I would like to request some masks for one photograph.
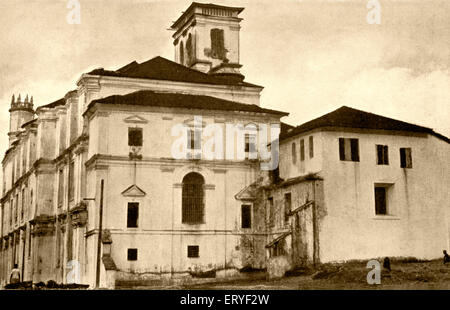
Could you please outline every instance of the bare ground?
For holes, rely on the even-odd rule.
[[[442,260],[422,261],[412,258],[402,258],[398,259],[392,259],[390,272],[383,270],[381,274],[381,284],[369,285],[367,282],[367,274],[371,269],[366,268],[367,261],[355,261],[339,264],[326,264],[321,266],[315,270],[306,270],[300,275],[284,277],[279,279],[267,280],[237,280],[219,283],[210,283],[193,285],[162,287],[154,287],[157,289],[205,289],[228,290],[310,290],[318,289],[325,290],[349,290],[360,289],[367,290],[380,289],[393,290],[404,289],[408,290],[423,289],[450,289],[450,264],[443,265]],[[148,289],[148,287],[144,288],[137,287],[133,289]]]

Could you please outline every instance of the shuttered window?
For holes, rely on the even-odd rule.
[[[401,168],[412,168],[412,153],[411,148],[400,148],[400,164]]]
[[[386,145],[376,145],[377,157],[377,164],[380,165],[389,165],[388,146]]]
[[[341,161],[359,161],[359,143],[358,139],[343,138],[339,138],[339,157]]]

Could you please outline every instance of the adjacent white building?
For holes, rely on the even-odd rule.
[[[386,256],[397,257],[412,257],[430,259],[441,257],[443,249],[449,249],[450,172],[449,139],[430,129],[350,108],[344,106],[330,113],[294,128],[287,129],[280,135],[280,161],[278,186],[266,190],[267,207],[273,206],[278,214],[301,208],[296,213],[288,216],[272,229],[274,238],[287,234],[280,242],[287,238],[288,253],[280,258],[274,258],[274,264],[282,269],[290,269],[296,260],[289,257],[296,248],[300,248],[294,258],[300,256],[312,262],[329,262],[353,259],[367,259]],[[296,221],[300,222],[303,230],[296,233]]]

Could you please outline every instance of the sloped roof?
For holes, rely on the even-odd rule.
[[[102,68],[91,71],[87,74],[94,75],[123,77],[174,81],[178,82],[199,83],[203,84],[226,85],[230,85],[263,88],[260,86],[256,85],[223,76],[216,76],[204,73],[187,67],[159,56],[158,56],[140,64],[134,61],[114,71],[106,70]]]
[[[22,127],[20,128],[24,128],[29,125],[37,121],[37,118],[35,118],[27,122],[26,122],[20,126]]]
[[[54,108],[58,106],[65,105],[65,98],[60,98],[62,99],[59,99],[53,102],[46,105],[39,106],[37,109],[38,110],[42,108]]]
[[[100,99],[94,100],[90,103],[85,113],[97,103],[106,104],[114,104],[160,107],[181,108],[210,110],[233,111],[237,111],[261,113],[272,114],[283,116],[289,115],[289,113],[263,108],[253,104],[245,104],[209,96],[187,94],[173,93],[157,92],[147,90],[143,91],[138,91],[125,95],[114,95]]]
[[[371,129],[376,130],[401,131],[431,134],[449,143],[450,143],[450,139],[433,131],[432,129],[397,120],[367,112],[351,108],[346,106],[343,106],[336,110],[298,126],[293,129],[283,132],[279,139],[282,140],[313,129],[326,127],[345,128]]]

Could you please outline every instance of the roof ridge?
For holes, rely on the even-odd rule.
[[[290,114],[282,111],[263,108],[255,104],[248,104],[220,98],[206,95],[194,94],[189,94],[167,91],[160,92],[152,90],[138,90],[134,92],[122,95],[113,95],[91,101],[83,115],[84,114],[97,103],[104,104],[113,104],[136,105],[162,107],[185,108],[191,109],[212,110],[245,111],[250,112],[275,114],[285,116]],[[149,97],[152,95],[156,95],[153,97]]]
[[[445,141],[450,143],[450,139],[436,132],[431,128],[404,121],[362,110],[343,105],[337,109],[301,124],[286,132],[281,139],[286,139],[295,135],[318,128],[330,127],[341,128],[354,128],[374,130],[401,131],[410,132],[418,132],[431,134]]]

